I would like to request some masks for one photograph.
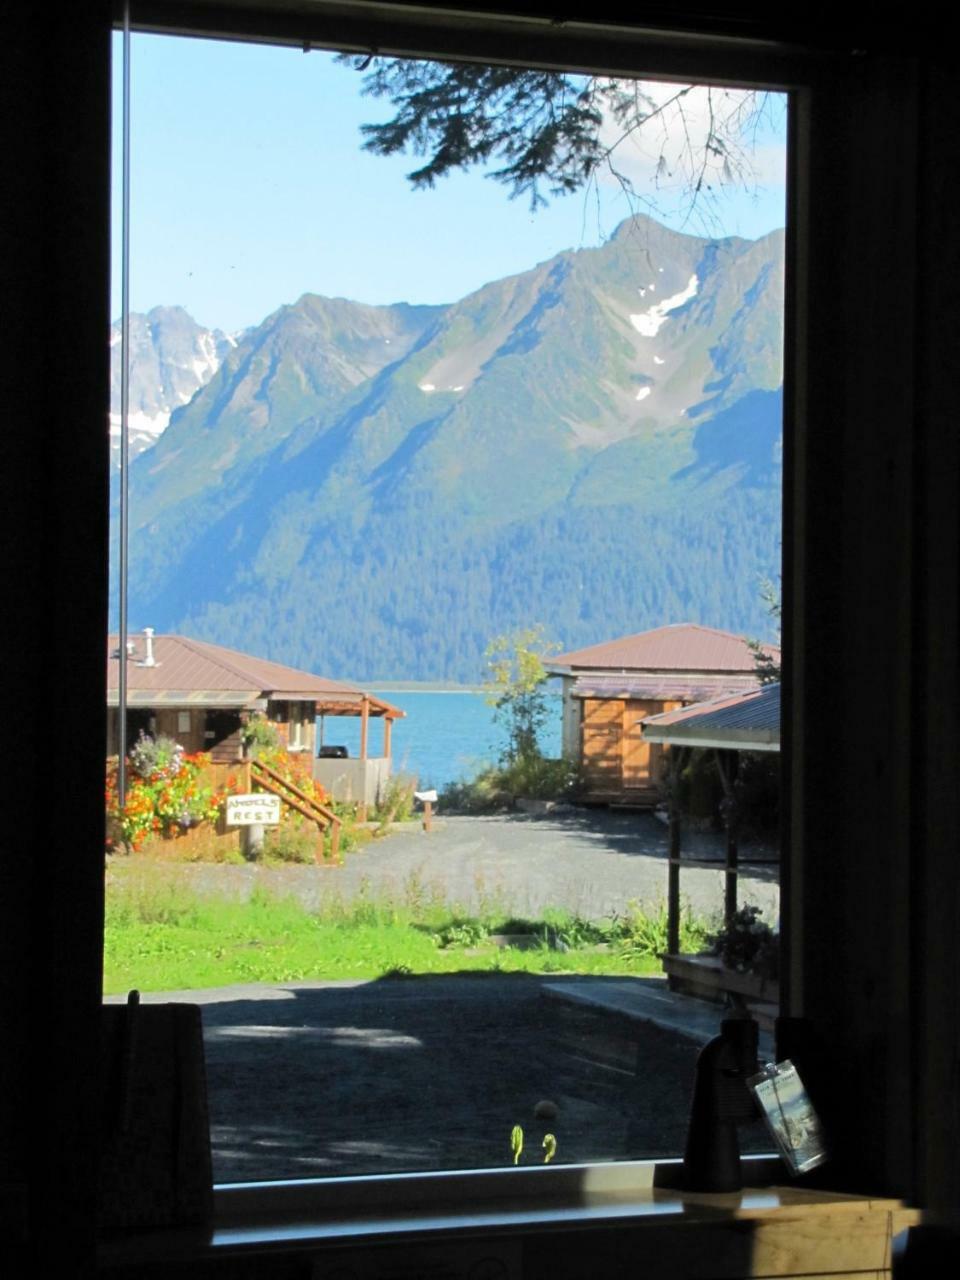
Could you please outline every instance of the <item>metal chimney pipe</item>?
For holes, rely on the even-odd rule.
[[[155,660],[153,647],[154,629],[150,627],[145,627],[143,632],[145,643],[145,653],[144,658],[140,665],[144,667],[154,667],[157,665]]]

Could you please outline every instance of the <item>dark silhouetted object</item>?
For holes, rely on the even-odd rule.
[[[756,1104],[745,1082],[757,1072],[758,1025],[752,1018],[735,1018],[722,1021],[720,1035],[706,1044],[698,1056],[692,1105],[684,1161],[684,1188],[691,1190],[713,1192],[735,1191],[742,1187],[739,1145],[737,1127],[756,1118]]]
[[[206,1222],[212,1213],[212,1171],[200,1008],[195,1005],[173,1003],[140,1007],[138,992],[131,992],[126,1006],[103,1006],[101,1027],[102,1133],[99,1229],[106,1231]]]

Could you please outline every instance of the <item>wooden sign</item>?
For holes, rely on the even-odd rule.
[[[228,826],[274,825],[279,825],[280,819],[281,802],[279,796],[260,793],[228,796],[226,800],[226,822]]]

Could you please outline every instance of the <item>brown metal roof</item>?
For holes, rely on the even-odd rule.
[[[548,670],[557,672],[567,670],[681,672],[733,672],[754,673],[756,668],[753,652],[742,636],[697,624],[677,623],[556,656],[546,663]],[[776,659],[780,651],[775,646],[764,646],[764,651]]]
[[[754,691],[759,684],[755,675],[723,675],[711,674],[691,676],[653,673],[649,675],[633,674],[621,675],[580,676],[574,681],[571,692],[575,698],[681,701],[685,703],[699,703],[707,700]]]
[[[739,750],[780,751],[780,683],[775,683],[750,692],[700,703],[646,718],[642,723],[643,736],[652,741],[697,746],[720,747]]]
[[[369,697],[371,715],[403,716],[403,712],[355,687],[214,644],[176,635],[160,635],[153,637],[154,666],[143,666],[145,643],[143,635],[131,634],[136,651],[126,664],[130,705],[189,704],[250,705],[265,697],[295,701],[313,701],[344,714],[359,714],[364,697]],[[119,676],[118,636],[107,636],[107,676],[108,704],[117,705]]]

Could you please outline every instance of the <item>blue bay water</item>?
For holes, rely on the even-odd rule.
[[[483,764],[497,761],[505,742],[505,736],[483,694],[464,691],[434,691],[398,692],[371,690],[374,695],[405,711],[405,718],[395,721],[392,738],[393,771],[417,774],[421,787],[442,787],[450,782],[471,776]],[[353,758],[359,754],[360,720],[346,717],[328,717],[324,726],[324,740],[327,745],[345,745]],[[561,737],[561,700],[558,694],[548,696],[549,717],[541,732],[540,743],[544,756],[559,757]],[[382,750],[382,721],[370,720],[368,754],[379,755]]]

